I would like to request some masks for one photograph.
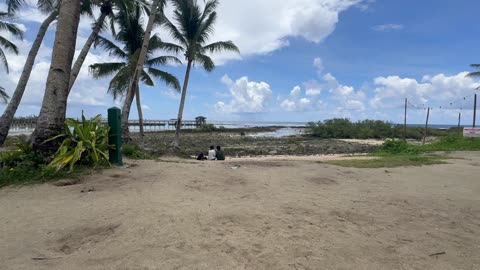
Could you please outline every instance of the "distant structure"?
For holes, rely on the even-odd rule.
[[[199,116],[195,118],[196,126],[198,127],[203,125],[206,124],[206,117],[202,116]]]

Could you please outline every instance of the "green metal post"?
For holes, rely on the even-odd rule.
[[[122,144],[121,131],[121,111],[118,107],[113,107],[108,110],[108,125],[110,126],[109,137],[109,145],[113,146],[109,151],[109,161],[114,165],[123,166],[121,148]]]

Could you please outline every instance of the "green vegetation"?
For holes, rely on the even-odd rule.
[[[375,139],[396,138],[404,138],[404,127],[401,125],[395,125],[389,122],[377,120],[365,120],[357,122],[353,122],[348,119],[342,119],[338,118],[317,122],[311,122],[307,124],[307,129],[312,136],[320,138],[330,138],[367,139],[371,138]],[[430,136],[457,136],[462,134],[462,128],[452,128],[447,130],[433,129],[429,128],[426,133]],[[406,138],[418,140],[424,138],[425,129],[422,127],[407,127]]]
[[[372,159],[360,159],[344,160],[330,161],[326,163],[345,167],[368,168],[394,167],[405,166],[417,166],[439,164],[444,164],[444,160],[448,157],[432,154],[432,152],[441,151],[480,151],[480,139],[457,137],[459,136],[447,136],[442,138],[437,142],[425,145],[414,145],[401,141],[387,140],[378,151],[370,155]]]
[[[127,144],[122,146],[122,154],[126,157],[132,159],[136,159],[140,160],[145,159],[153,159],[152,155],[141,149],[138,145],[134,144]]]
[[[101,123],[102,119],[100,114],[90,120],[87,120],[82,114],[82,121],[80,122],[73,119],[67,119],[66,124],[65,133],[54,137],[46,141],[58,140],[56,139],[64,139],[49,166],[50,168],[54,168],[57,172],[68,165],[69,167],[69,173],[73,171],[74,167],[77,163],[94,166],[99,165],[110,165],[107,152],[109,147],[108,142],[108,138],[109,126]]]
[[[443,137],[437,142],[420,146],[418,146],[419,150],[427,152],[430,151],[480,151],[480,139],[476,138],[467,138],[456,136],[447,136]]]
[[[322,138],[359,138],[357,139],[375,138],[379,139],[392,137],[392,123],[382,121],[366,120],[354,123],[347,119],[330,119],[322,122],[321,121],[316,123],[310,122],[307,126],[312,136]]]
[[[99,115],[88,121],[83,115],[81,122],[76,120],[68,119],[66,123],[65,133],[51,138],[50,140],[63,139],[62,143],[52,160],[48,165],[44,158],[32,149],[30,144],[25,136],[16,137],[15,145],[15,149],[0,152],[0,187],[15,184],[27,184],[43,182],[65,178],[65,177],[74,178],[82,174],[93,166],[104,165],[109,165],[107,152],[109,147],[108,142],[108,135],[109,127],[105,125],[101,124],[101,115]],[[68,171],[63,169],[66,166],[70,167]]]
[[[66,177],[75,178],[84,173],[85,168],[80,168],[73,171],[73,173],[68,173],[63,170],[56,173],[54,169],[47,166],[42,157],[37,154],[33,151],[25,137],[21,137],[16,143],[16,148],[18,149],[0,152],[0,187],[9,185],[28,184],[46,182],[61,179]]]
[[[329,161],[326,163],[343,167],[366,168],[388,168],[406,166],[418,166],[440,164],[445,164],[443,157],[439,156],[426,156],[404,155],[400,155],[398,156],[388,156],[378,157],[370,159],[362,159],[340,160]]]

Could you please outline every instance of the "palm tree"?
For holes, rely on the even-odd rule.
[[[193,64],[201,65],[207,72],[211,72],[215,67],[214,63],[207,53],[211,53],[225,51],[232,51],[239,52],[237,46],[231,41],[221,41],[212,43],[207,45],[208,40],[214,31],[214,27],[217,17],[215,10],[219,3],[219,0],[208,0],[204,6],[203,13],[196,0],[171,0],[175,8],[173,17],[176,23],[176,25],[171,22],[166,18],[163,18],[163,23],[172,36],[183,48],[187,65],[177,120],[175,138],[171,146],[178,150],[181,124],[191,68]]]
[[[56,0],[39,0],[36,5],[42,13],[48,13],[47,18],[42,23],[39,29],[36,37],[29,52],[22,72],[15,90],[11,99],[0,118],[0,145],[3,144],[8,134],[10,126],[23,96],[35,62],[36,57],[48,28],[57,17],[58,13],[58,8],[59,2]],[[19,10],[25,3],[25,0],[7,0],[7,4],[9,13],[13,14]]]
[[[123,45],[121,48],[111,41],[101,36],[97,38],[95,46],[99,46],[108,51],[111,56],[121,59],[121,61],[115,62],[94,64],[90,66],[90,70],[94,78],[103,78],[109,76],[114,75],[109,84],[108,92],[113,95],[114,99],[120,96],[125,96],[122,114],[122,137],[125,141],[129,141],[128,123],[128,119],[133,99],[136,95],[137,107],[139,111],[139,118],[142,119],[140,96],[138,83],[134,85],[133,89],[129,94],[128,90],[132,81],[146,33],[142,26],[143,22],[141,15],[141,11],[137,8],[135,13],[130,16],[124,13],[120,12],[116,19],[120,27],[120,31],[115,36],[115,40]],[[182,63],[175,56],[161,56],[155,57],[154,53],[160,50],[174,52],[178,52],[181,48],[176,45],[162,42],[158,35],[153,35],[149,41],[146,59],[140,74],[140,81],[149,86],[155,86],[152,77],[161,79],[168,85],[179,91],[180,87],[179,83],[176,77],[166,72],[157,69],[156,66],[172,62],[175,63]]]
[[[4,103],[7,103],[9,98],[8,94],[6,92],[5,88],[4,88],[0,86],[0,99],[2,99]]]
[[[7,50],[14,53],[18,55],[19,51],[16,45],[3,36],[0,36],[0,62],[6,70],[7,73],[9,73],[9,68],[7,59],[5,54],[3,50]],[[0,12],[0,31],[6,31],[14,36],[19,37],[17,38],[23,39],[23,31],[18,28],[15,24],[9,23],[5,20],[8,18],[9,14],[4,12]]]
[[[146,12],[148,12],[147,5],[145,0],[106,0],[98,2],[100,0],[88,0],[84,2],[84,7],[86,4],[90,8],[95,4],[100,6],[100,14],[93,27],[92,26],[92,31],[89,37],[85,43],[79,55],[76,60],[72,69],[69,85],[69,90],[70,92],[77,78],[82,66],[91,47],[95,40],[98,36],[100,32],[105,26],[105,22],[108,16],[110,19],[110,27],[113,33],[115,32],[115,20],[113,14],[114,9],[122,10],[122,12],[126,12],[128,13],[132,10],[138,5],[145,9]]]
[[[36,127],[30,139],[33,148],[42,155],[46,156],[57,150],[59,142],[58,140],[54,140],[44,143],[48,139],[52,138],[62,132],[65,123],[69,81],[74,54],[81,9],[81,4],[82,0],[62,0],[59,11],[57,27],[52,54],[52,60],[47,79],[46,84],[45,92],[40,113],[38,118]]]
[[[471,64],[471,67],[478,69],[479,69],[479,71],[471,72],[468,74],[466,75],[469,77],[480,77],[480,64]],[[480,86],[475,89],[480,90]]]
[[[17,46],[6,38],[0,35],[0,61],[8,74],[9,72],[9,68],[7,59],[5,54],[3,50],[7,50],[17,54],[19,53]],[[15,24],[9,23],[5,20],[10,14],[4,12],[0,12],[0,31],[4,30],[13,35],[21,39],[23,38],[23,32]],[[0,86],[0,98],[7,104],[9,96],[4,88]]]
[[[157,18],[157,14],[159,10],[163,13],[163,9],[165,5],[165,0],[153,0],[151,8],[151,12],[144,35],[137,62],[134,69],[131,81],[130,81],[126,96],[130,98],[130,96],[136,95],[137,104],[139,120],[140,136],[140,142],[143,147],[144,141],[143,118],[142,110],[140,104],[140,95],[139,90],[138,83],[141,77],[147,55],[149,45],[154,24]],[[129,130],[128,126],[123,126],[123,133],[125,133],[124,140],[127,141],[129,140]],[[128,119],[128,114],[124,118]]]

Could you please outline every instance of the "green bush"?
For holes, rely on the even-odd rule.
[[[46,141],[49,141],[63,138],[63,141],[56,153],[55,152],[54,158],[48,166],[55,169],[57,172],[66,166],[69,166],[69,172],[73,171],[75,165],[78,163],[91,166],[92,165],[110,165],[107,152],[109,148],[108,139],[109,126],[101,123],[101,114],[89,120],[88,120],[82,115],[82,122],[72,119],[67,119],[66,124],[65,133],[54,137]]]
[[[396,140],[388,140],[383,143],[381,147],[377,153],[377,155],[380,154],[417,154],[419,151],[416,147],[405,142]]]
[[[347,119],[331,119],[321,122],[314,123],[312,122],[308,123],[307,126],[313,136],[323,138],[355,138],[362,139],[373,138],[380,139],[392,137],[392,124],[388,122],[372,120],[365,120],[354,123]]]
[[[15,150],[4,151],[0,152],[0,167],[9,169],[21,166],[25,166],[33,168],[38,168],[39,165],[43,164],[43,159],[38,155],[34,152],[26,138],[20,138],[16,145],[17,149]]]
[[[203,132],[213,132],[218,130],[218,128],[214,126],[216,125],[210,124],[203,124],[200,126],[200,130]]]
[[[480,151],[480,138],[466,138],[459,136],[447,136],[441,138],[438,142],[434,142],[434,143],[421,146],[420,148],[425,151]]]
[[[150,155],[144,152],[138,145],[132,144],[126,144],[122,146],[122,154],[127,157],[133,159],[147,159],[151,156]]]

